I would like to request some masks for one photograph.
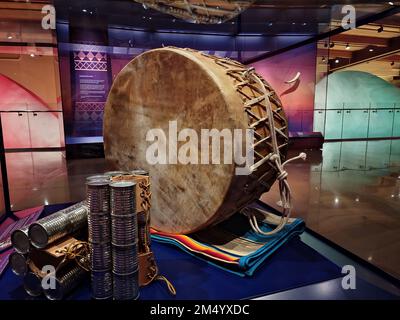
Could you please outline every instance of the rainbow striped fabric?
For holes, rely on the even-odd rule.
[[[263,236],[255,233],[251,228],[246,217],[241,214],[236,214],[222,223],[205,231],[197,232],[189,235],[169,234],[152,229],[152,240],[163,243],[173,245],[195,257],[204,260],[213,265],[222,269],[241,276],[251,276],[263,263],[267,258],[283,245],[291,238],[300,234],[304,231],[305,227],[304,221],[300,218],[290,219],[288,223],[283,229],[273,236]],[[262,221],[258,223],[262,231],[268,232],[275,227]]]

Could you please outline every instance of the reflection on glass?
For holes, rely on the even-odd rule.
[[[342,135],[343,139],[351,139],[363,137],[367,137],[368,133],[369,110],[344,110],[343,131]]]
[[[372,138],[392,137],[393,121],[393,114],[394,116],[393,110],[389,110],[371,109],[370,114],[369,126],[369,130],[368,137]]]
[[[340,155],[341,143],[325,143],[323,148],[323,152],[322,157],[323,157],[322,168],[323,171],[335,171],[339,170],[340,166]]]
[[[343,111],[341,110],[326,110],[325,134],[325,139],[340,139],[342,138],[343,120]]]
[[[400,106],[397,105],[385,108],[357,108],[353,106],[351,109],[348,105],[344,105],[344,109],[315,109],[314,116],[313,131],[322,133],[325,139],[329,140],[344,139],[356,139],[379,138],[383,138],[400,137]]]
[[[340,170],[360,170],[365,169],[366,155],[367,146],[368,142],[366,141],[350,141],[345,143],[337,143],[341,147],[340,156],[340,167],[339,165]]]
[[[309,228],[364,259],[374,256],[370,262],[389,273],[400,278],[400,257],[398,253],[400,249],[399,235],[400,229],[400,140],[371,140],[369,141],[352,141],[330,142],[324,143],[321,158],[318,150],[308,151],[308,161],[303,163],[294,163],[288,167],[289,177],[294,197],[293,215],[303,217]],[[273,204],[278,191],[274,189],[262,198],[268,203]]]
[[[373,141],[368,141],[366,153],[367,153],[366,158],[367,158],[366,163],[366,169],[374,169],[385,168],[389,167],[389,161],[391,152],[392,140],[375,140]]]
[[[64,152],[58,151],[53,152],[18,152],[6,154],[7,168],[10,192],[10,199],[14,210],[20,210],[45,204],[45,200],[49,203],[60,203],[69,201],[70,197],[69,193],[66,161]]]
[[[3,186],[3,180],[1,170],[0,173],[0,220],[2,219],[6,212],[5,207],[4,199]]]

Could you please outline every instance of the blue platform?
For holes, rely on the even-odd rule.
[[[319,299],[316,288],[327,283],[333,283],[330,293],[323,298],[332,299],[342,299],[347,297],[340,285],[342,276],[340,267],[306,244],[299,236],[292,239],[269,258],[264,263],[252,277],[240,277],[215,267],[204,261],[195,258],[174,247],[154,242],[152,247],[155,254],[160,273],[168,278],[175,286],[177,293],[176,298],[170,295],[164,283],[157,281],[141,290],[140,300],[161,299],[244,299],[273,296],[287,292],[290,296],[279,296],[283,299],[291,298],[290,293],[296,290],[308,288],[306,293],[302,293],[303,297],[307,297],[307,293],[312,295],[312,299]],[[22,279],[13,274],[9,266],[0,279],[0,299],[6,300],[13,299],[33,299],[26,294],[22,286]],[[360,289],[365,288],[373,291],[377,298],[390,299],[399,297],[393,294],[360,280]],[[74,291],[68,298],[78,300],[90,299],[90,286],[88,281]],[[54,212],[67,205],[58,205],[56,206],[46,206],[44,215]]]

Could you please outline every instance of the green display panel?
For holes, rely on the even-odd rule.
[[[393,130],[393,137],[400,137],[400,110],[395,110],[394,113]]]
[[[325,111],[320,110],[316,110],[315,112],[314,110],[314,120],[313,131],[316,132],[321,132],[322,135],[325,136]]]
[[[314,114],[314,131],[322,132],[326,140],[333,139],[359,139],[400,137],[400,89],[388,82],[370,73],[357,71],[337,71],[320,80],[316,86],[315,93],[315,106],[319,108]],[[324,111],[327,112],[323,118]]]
[[[372,109],[370,112],[370,118],[369,125],[368,138],[379,138],[390,137],[392,136],[393,122],[393,117],[394,115],[393,110],[387,110]]]
[[[367,136],[368,132],[369,110],[365,109],[366,110],[345,110],[343,116],[343,133],[342,135],[343,139],[363,138]]]
[[[343,112],[340,110],[326,110],[326,114],[325,133],[325,138],[328,139],[341,139],[342,137],[342,132]]]
[[[329,143],[325,143],[323,147],[323,166],[322,170],[325,171],[335,171],[339,170],[340,166],[340,154],[342,142],[331,142]]]
[[[394,139],[396,140],[391,140],[391,151],[389,161],[389,165],[392,166],[400,166],[400,139]]]
[[[389,165],[391,148],[392,146],[392,140],[379,140],[377,141],[367,141],[366,164],[366,169],[372,169],[387,168]]]
[[[367,141],[347,141],[349,142],[342,143],[341,150],[340,165],[340,169],[345,170],[359,170],[365,169],[366,163],[366,153]]]

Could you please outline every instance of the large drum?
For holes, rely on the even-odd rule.
[[[288,140],[287,123],[280,100],[268,83],[252,70],[235,61],[204,54],[195,50],[167,47],[148,51],[132,60],[116,77],[107,101],[104,117],[104,143],[106,159],[112,169],[127,170],[142,168],[150,172],[152,184],[152,202],[151,215],[152,227],[160,231],[171,233],[188,233],[196,231],[224,220],[268,191],[277,178],[278,171],[269,159],[274,150],[279,152],[282,160],[286,157]],[[237,130],[245,132],[249,128],[254,130],[254,139],[251,143],[254,151],[254,163],[250,168],[252,173],[239,176],[236,169],[239,165],[225,160],[223,151],[224,141],[222,134],[220,142],[220,161],[213,161],[212,145],[200,148],[203,129],[233,132]],[[149,164],[149,151],[154,144],[160,141],[167,144],[164,149],[168,153],[164,162]],[[198,164],[191,162],[187,164],[179,160],[180,153],[195,152],[192,148],[181,150],[185,145],[198,146]],[[241,142],[234,141],[235,146],[245,149],[245,139]],[[193,133],[197,133],[198,141],[193,138]],[[199,160],[209,158],[209,163]]]

